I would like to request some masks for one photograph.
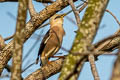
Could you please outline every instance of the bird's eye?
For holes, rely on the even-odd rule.
[[[60,16],[56,16],[55,19],[62,17]]]

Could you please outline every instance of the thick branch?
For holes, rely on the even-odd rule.
[[[95,35],[96,35],[96,30],[97,32],[98,27],[103,15],[109,0],[89,0],[88,3],[88,8],[87,8],[84,16],[81,23],[80,24],[79,28],[77,32],[77,34],[72,47],[71,51],[70,51],[71,53],[66,57],[65,62],[62,69],[61,76],[60,74],[59,80],[76,80],[78,78],[79,74],[74,75],[74,71],[76,70],[76,67],[75,67],[80,61],[84,63],[84,61],[82,59],[86,56],[77,56],[77,57],[72,54],[72,53],[77,52],[82,53],[89,50],[87,49],[90,47]],[[77,71],[80,71],[82,67],[79,67],[81,68]],[[68,77],[70,74],[71,76],[68,79]],[[81,66],[83,65],[82,63]]]
[[[0,51],[5,47],[5,43],[3,38],[0,34]]]
[[[60,59],[59,59],[50,63],[51,64],[47,64],[47,65],[42,67],[31,74],[27,77],[26,76],[25,80],[42,80],[46,79],[52,75],[58,73],[61,69],[63,62],[64,59],[62,58]]]
[[[22,79],[21,74],[22,70],[21,66],[22,68],[22,59],[23,45],[24,41],[23,43],[24,36],[24,33],[21,33],[24,28],[25,28],[26,20],[27,10],[28,4],[28,0],[23,1],[25,0],[19,0],[18,13],[17,21],[16,28],[16,32],[13,40],[14,40],[13,52],[14,54],[13,53],[12,65],[12,69],[11,80],[21,80]]]

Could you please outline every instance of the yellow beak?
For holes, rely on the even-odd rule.
[[[62,18],[68,14],[65,13],[63,14],[61,14],[61,16]]]

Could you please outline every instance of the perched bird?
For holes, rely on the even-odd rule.
[[[38,56],[36,60],[36,63],[38,63],[39,59],[39,55],[40,57],[42,67],[43,66],[45,65],[49,62],[49,58],[53,56],[58,52],[61,47],[62,41],[63,41],[63,37],[65,34],[65,32],[63,28],[63,19],[66,14],[57,14],[53,15],[50,19],[50,29],[46,34],[43,39],[39,49]]]

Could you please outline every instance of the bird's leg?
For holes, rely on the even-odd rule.
[[[39,60],[39,55],[36,60],[36,64],[38,64]]]

